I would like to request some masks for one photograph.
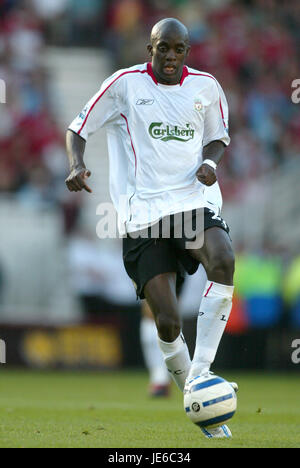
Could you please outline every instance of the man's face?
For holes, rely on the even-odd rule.
[[[185,60],[187,58],[190,48],[187,38],[179,31],[175,29],[170,29],[167,31],[161,31],[158,35],[148,47],[148,50],[152,57],[152,65],[153,71],[159,83],[172,85],[174,84],[178,84],[180,81]]]

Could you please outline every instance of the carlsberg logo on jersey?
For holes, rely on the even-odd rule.
[[[179,127],[177,125],[173,126],[169,125],[164,126],[162,122],[153,122],[149,127],[149,133],[151,137],[155,139],[159,139],[165,142],[172,140],[180,141],[182,142],[186,142],[194,138],[195,130],[187,123],[185,128]]]

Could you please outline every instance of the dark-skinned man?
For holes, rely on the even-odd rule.
[[[83,159],[86,139],[104,125],[107,129],[110,164],[110,191],[112,200],[117,211],[119,232],[123,239],[123,257],[125,269],[134,283],[138,297],[147,300],[156,323],[159,345],[168,369],[179,388],[183,391],[185,384],[197,376],[208,373],[213,362],[231,310],[233,293],[234,257],[227,225],[213,205],[207,203],[204,193],[206,188],[217,184],[216,169],[230,140],[228,133],[228,107],[222,88],[212,75],[189,68],[184,64],[190,50],[189,35],[186,27],[176,19],[167,18],[154,25],[151,34],[151,42],[147,47],[151,62],[116,72],[103,83],[99,91],[71,124],[67,133],[67,151],[71,172],[65,183],[70,191],[91,190],[87,183],[90,171],[86,169]],[[194,274],[201,262],[208,279],[200,306],[195,350],[192,362],[183,335],[175,287],[185,273]],[[206,437],[213,438],[231,437],[228,426],[221,425],[216,428],[203,431]]]

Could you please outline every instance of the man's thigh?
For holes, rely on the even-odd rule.
[[[157,276],[166,273],[173,273],[176,279],[176,273],[179,273],[179,267],[176,255],[174,250],[167,239],[152,239],[148,240],[138,239],[130,242],[123,241],[123,255],[124,265],[128,275],[132,280],[135,286],[137,292],[137,296],[141,299],[145,299],[144,288],[148,282]]]
[[[203,264],[206,271],[208,280],[227,285],[233,285],[234,269],[234,263],[235,263],[231,240],[228,233],[218,227],[212,227],[205,232],[204,246],[200,249],[191,250],[189,254]]]
[[[188,249],[188,253],[194,258],[198,261],[203,264],[204,268],[208,264],[213,256],[219,256],[225,253],[233,252],[231,239],[226,231],[220,228],[215,226],[206,230],[204,234],[204,242],[202,247],[198,249]]]

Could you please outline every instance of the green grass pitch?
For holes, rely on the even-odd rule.
[[[150,399],[147,394],[147,375],[144,371],[136,372],[47,372],[24,370],[11,370],[1,366],[0,371],[0,448],[170,448],[257,448],[300,448],[300,381],[299,374],[279,374],[224,372],[220,374],[227,379],[237,381],[240,388],[238,395],[238,411],[229,425],[233,434],[232,440],[206,440],[199,429],[189,421],[184,412],[181,392],[173,385],[170,399]]]

